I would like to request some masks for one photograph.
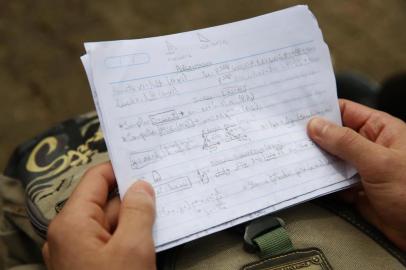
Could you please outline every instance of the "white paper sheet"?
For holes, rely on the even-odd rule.
[[[333,71],[328,50],[314,16],[306,6],[297,6],[285,10],[230,24],[178,34],[144,39],[93,43],[86,43],[87,56],[82,58],[90,83],[118,183],[121,196],[136,179],[145,179],[153,185],[157,196],[157,218],[154,227],[154,238],[157,251],[162,250],[277,210],[345,187],[353,183],[353,170],[344,163],[320,150],[306,135],[306,124],[311,117],[319,115],[341,124]]]

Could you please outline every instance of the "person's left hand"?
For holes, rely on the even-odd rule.
[[[68,270],[91,269],[155,269],[155,253],[152,235],[152,227],[155,216],[155,210],[154,191],[148,183],[143,181],[138,181],[131,186],[125,195],[121,204],[118,198],[108,202],[108,194],[115,184],[115,178],[110,162],[93,167],[86,173],[62,210],[51,223],[48,230],[47,240],[43,248],[43,255],[48,269]]]

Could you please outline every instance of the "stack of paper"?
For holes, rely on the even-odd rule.
[[[341,124],[334,76],[329,52],[315,18],[305,5],[225,25],[177,34],[143,39],[90,43],[85,44],[87,54],[81,58],[86,70],[116,176],[121,197],[136,179],[145,179],[153,185],[157,198],[157,218],[154,227],[154,238],[157,251],[163,250],[306,200],[341,189],[353,183],[350,177],[355,173],[346,164],[322,151],[308,137],[305,130],[309,119],[317,115]]]

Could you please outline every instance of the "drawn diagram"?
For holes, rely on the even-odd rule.
[[[170,42],[169,41],[165,41],[165,42],[167,49],[167,54],[173,54],[177,51],[177,47]]]
[[[158,183],[162,181],[162,178],[158,171],[154,170],[153,172],[152,170],[152,176],[154,183]]]
[[[198,170],[197,169],[197,173],[200,179],[200,181],[202,184],[206,184],[209,183],[210,180],[206,171]]]
[[[157,197],[159,197],[170,194],[180,192],[180,191],[192,188],[192,184],[188,177],[184,176],[185,177],[179,177],[171,180],[163,184],[158,185],[154,187]]]
[[[207,43],[211,41],[205,36],[199,32],[197,32],[197,35],[200,42],[202,42]]]

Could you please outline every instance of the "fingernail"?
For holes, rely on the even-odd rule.
[[[325,120],[319,117],[315,117],[317,118],[313,118],[309,123],[309,132],[312,137],[322,137],[326,131],[328,127],[329,123]]]
[[[155,197],[154,191],[152,187],[148,182],[142,180],[138,180],[129,188],[131,189],[135,192],[139,192],[144,193],[152,197]]]

